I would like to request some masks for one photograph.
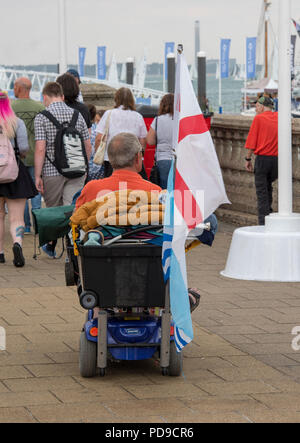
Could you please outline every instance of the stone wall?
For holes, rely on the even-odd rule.
[[[85,104],[92,104],[96,106],[98,110],[105,110],[112,109],[115,105],[114,98],[116,90],[115,89],[103,84],[82,84],[80,87],[83,98]]]
[[[253,119],[249,117],[230,115],[218,115],[213,118],[211,133],[213,138],[223,174],[225,186],[232,205],[225,205],[218,210],[218,215],[220,219],[239,225],[257,225],[257,204],[254,180],[254,174],[250,173],[245,170],[245,159],[247,152],[245,149],[245,142]],[[294,203],[294,211],[300,213],[300,119],[293,119],[293,181]],[[274,187],[274,203],[273,207],[274,211],[278,210],[277,202],[278,198],[277,187],[277,182]]]

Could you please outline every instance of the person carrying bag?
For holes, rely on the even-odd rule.
[[[22,246],[25,228],[24,217],[24,212],[27,199],[35,197],[38,193],[30,175],[20,158],[25,156],[29,149],[27,133],[24,122],[16,117],[11,107],[8,95],[0,90],[0,234],[0,264],[5,264],[4,247],[5,225],[5,205],[8,210],[9,224],[13,245],[12,249],[13,253],[13,265],[19,268],[24,267],[25,263],[25,259],[23,255]]]
[[[134,135],[138,138],[143,150],[146,148],[146,143],[147,129],[142,115],[136,111],[136,106],[134,97],[130,89],[122,87],[115,93],[115,105],[114,110],[106,111],[98,125],[96,131],[95,150],[98,148],[104,139],[105,146],[104,163],[104,172],[105,178],[109,177],[113,174],[113,170],[108,157],[107,149],[112,138],[121,133],[129,133]],[[100,153],[97,151],[95,156],[100,156],[101,152],[101,162],[102,160],[102,154],[104,149],[101,149]]]
[[[107,119],[105,126],[105,130],[101,140],[100,145],[95,154],[93,162],[97,165],[103,165],[104,161],[107,144],[108,138],[109,127],[112,111],[111,111]]]
[[[19,173],[19,168],[14,149],[8,137],[2,133],[0,133],[0,183],[10,183],[14,182],[17,178]]]
[[[159,184],[162,189],[167,189],[168,177],[174,155],[173,150],[173,128],[174,122],[173,118],[174,112],[174,94],[167,94],[162,98],[159,109],[158,115],[151,125],[147,138],[147,144],[152,145],[156,144],[156,148],[155,163],[153,173],[153,177],[157,177],[159,173]],[[159,171],[156,173],[156,169]]]
[[[157,143],[157,133],[158,119],[156,116],[155,131],[155,137],[156,141],[155,146],[155,153],[154,164],[151,170],[150,176],[149,180],[153,183],[159,185],[160,185],[160,178],[159,171],[156,159]]]

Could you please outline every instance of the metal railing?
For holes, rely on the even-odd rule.
[[[55,81],[58,76],[57,73],[40,72],[23,70],[17,70],[8,68],[0,67],[0,89],[8,91],[13,90],[13,86],[16,79],[24,76],[30,78],[32,85],[32,91],[41,95],[43,89],[46,83],[50,81]],[[112,84],[105,80],[105,81],[90,77],[82,77],[81,81],[86,84],[103,84],[117,89],[120,87],[126,87],[131,90],[135,98],[151,98],[151,104],[158,104],[164,95],[164,92],[148,88],[140,88],[135,86],[120,82],[117,84]]]

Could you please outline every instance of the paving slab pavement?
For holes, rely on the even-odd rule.
[[[0,422],[91,422],[114,423],[210,423],[293,422],[300,422],[300,352],[292,349],[293,328],[300,325],[300,284],[246,282],[226,279],[219,275],[224,268],[233,230],[230,225],[222,225],[213,247],[200,247],[190,252],[187,260],[190,286],[200,288],[202,295],[200,307],[193,314],[195,340],[184,352],[184,375],[179,378],[161,377],[158,361],[112,363],[109,368],[107,377],[88,380],[80,377],[78,366],[79,335],[86,315],[80,307],[75,289],[64,287],[64,260],[51,260],[41,255],[36,262],[33,258],[33,236],[26,236],[24,242],[26,266],[23,270],[13,267],[11,247],[8,236],[5,250],[7,263],[0,266],[0,327],[5,328],[7,336],[7,350],[0,352]]]

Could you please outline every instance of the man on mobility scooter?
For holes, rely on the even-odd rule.
[[[118,360],[138,360],[150,358],[159,350],[163,374],[180,375],[182,370],[182,354],[177,354],[173,343],[168,289],[164,283],[161,261],[162,228],[164,213],[164,207],[161,200],[161,188],[142,179],[139,175],[142,165],[142,150],[138,139],[134,135],[124,133],[117,136],[110,143],[108,153],[114,172],[110,178],[91,182],[86,185],[76,203],[76,211],[71,218],[75,243],[75,249],[79,255],[80,282],[82,287],[80,297],[81,303],[89,312],[80,340],[80,371],[82,376],[89,377],[96,375],[98,366],[101,375],[105,375],[107,364],[107,349]],[[197,292],[191,291],[191,304],[193,308],[197,307],[200,298]],[[87,233],[83,242],[76,241],[76,232],[78,227]]]

